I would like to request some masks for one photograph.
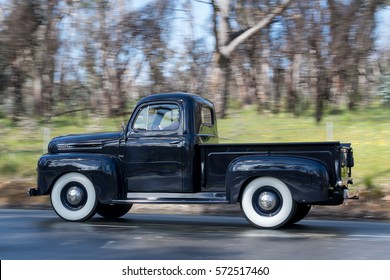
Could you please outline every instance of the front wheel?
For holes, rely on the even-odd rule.
[[[85,175],[75,172],[64,174],[59,178],[54,185],[51,194],[51,203],[54,210],[62,219],[69,221],[84,221],[92,217],[96,212],[97,203],[98,201],[95,189],[92,183]]]
[[[241,206],[244,215],[249,222],[256,227],[261,228],[277,228],[282,226],[288,222],[294,213],[295,211],[296,204],[293,199],[289,188],[279,179],[272,177],[262,177],[255,179],[248,184],[244,190],[241,199]]]

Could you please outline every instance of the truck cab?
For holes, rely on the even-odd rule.
[[[125,136],[122,143],[125,151],[123,157],[125,166],[123,168],[128,192],[193,192],[196,184],[192,175],[197,171],[195,166],[196,158],[195,145],[202,143],[218,143],[217,126],[213,106],[210,102],[195,95],[176,94],[153,95],[144,99],[136,108],[124,132]]]

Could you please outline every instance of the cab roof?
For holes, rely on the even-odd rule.
[[[143,98],[138,102],[141,103],[159,101],[179,101],[181,100],[187,103],[189,102],[194,103],[199,103],[205,105],[207,105],[212,108],[214,107],[211,101],[208,100],[208,99],[196,94],[191,93],[179,92],[174,92],[170,93],[163,93],[153,94]]]

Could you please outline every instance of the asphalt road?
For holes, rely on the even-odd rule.
[[[122,218],[114,221],[104,220],[98,216],[85,223],[72,223],[63,221],[50,210],[26,210],[0,209],[0,260],[48,260],[52,259],[61,260],[83,259],[94,260],[148,260],[152,259],[157,260],[261,260],[390,260],[390,223],[361,221],[304,220],[297,224],[288,228],[275,230],[264,230],[252,228],[243,217],[151,214],[135,214],[129,213]]]

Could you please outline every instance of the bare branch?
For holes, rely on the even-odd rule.
[[[284,0],[281,4],[268,14],[260,21],[255,25],[244,32],[237,37],[230,41],[228,45],[220,47],[220,52],[223,56],[228,57],[229,57],[234,50],[242,43],[261,29],[270,24],[275,17],[283,12],[288,6],[292,0]]]

